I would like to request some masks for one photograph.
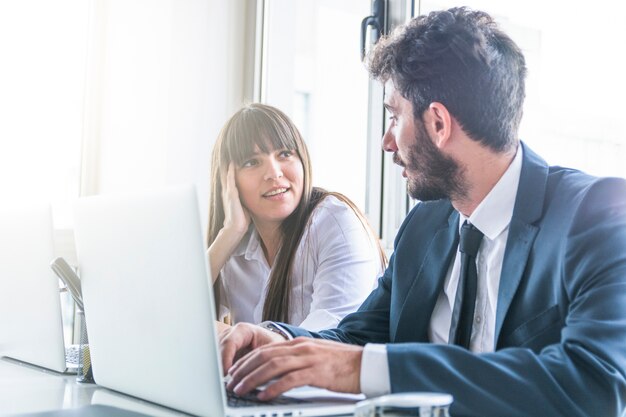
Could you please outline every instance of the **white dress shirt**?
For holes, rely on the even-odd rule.
[[[333,196],[327,196],[315,209],[311,216],[310,227],[305,231],[295,255],[292,273],[292,284],[289,323],[314,331],[335,327],[344,316],[356,310],[373,289],[382,270],[376,242],[369,235],[352,209]],[[263,253],[259,235],[252,227],[250,232],[244,237],[221,271],[221,293],[220,314],[223,318],[229,311],[234,322],[260,323],[271,270]]]
[[[469,349],[474,352],[493,352],[495,348],[494,336],[498,293],[503,260],[521,172],[522,160],[522,148],[518,147],[516,156],[501,178],[468,218],[460,213],[459,230],[466,219],[484,234],[476,259],[478,279],[476,302]],[[431,343],[448,343],[451,320],[459,279],[461,258],[458,248],[456,255],[448,270],[441,293],[438,298],[431,317],[428,335]],[[389,371],[385,344],[367,344],[364,350],[361,368],[361,391],[370,397],[390,393]]]

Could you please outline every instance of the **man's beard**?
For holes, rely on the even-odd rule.
[[[443,154],[432,141],[420,120],[415,120],[416,136],[413,145],[409,148],[407,161],[403,161],[396,152],[393,157],[395,163],[406,168],[407,172],[407,192],[412,198],[422,201],[430,201],[444,198],[453,199],[463,199],[467,193],[467,188],[463,180],[461,167],[454,159]]]

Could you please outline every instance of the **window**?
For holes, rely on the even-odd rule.
[[[380,188],[372,187],[372,182],[380,181],[379,167],[375,166],[380,157],[380,129],[369,139],[368,126],[372,117],[368,105],[371,95],[368,75],[360,58],[360,31],[362,19],[371,13],[371,0],[321,0],[317,1],[299,0],[265,0],[260,93],[261,101],[275,106],[286,112],[298,126],[310,150],[313,166],[314,185],[341,192],[349,197],[368,215],[373,225],[377,229]],[[377,107],[383,106],[379,100]]]

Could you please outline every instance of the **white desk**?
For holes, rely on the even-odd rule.
[[[103,388],[93,384],[83,384],[77,383],[74,375],[65,375],[21,363],[5,358],[0,358],[0,416],[76,408],[93,404],[99,404],[117,407],[153,416],[161,416],[166,417],[187,415]]]

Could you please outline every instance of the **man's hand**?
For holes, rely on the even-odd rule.
[[[258,326],[247,323],[239,323],[234,326],[220,329],[219,338],[220,336],[220,347],[222,359],[223,372],[228,373],[234,361],[241,357],[252,350],[271,343],[285,341],[285,338],[278,334],[270,331]]]
[[[217,320],[215,323],[218,335],[220,335],[225,331],[231,328],[231,326],[221,321]]]
[[[253,350],[237,361],[228,373],[233,377],[226,388],[241,396],[260,386],[271,381],[257,397],[261,400],[268,400],[276,397],[288,390],[300,386],[309,385],[340,392],[355,393],[360,393],[360,370],[363,347],[323,340],[304,338],[297,338],[290,341],[268,344]]]

